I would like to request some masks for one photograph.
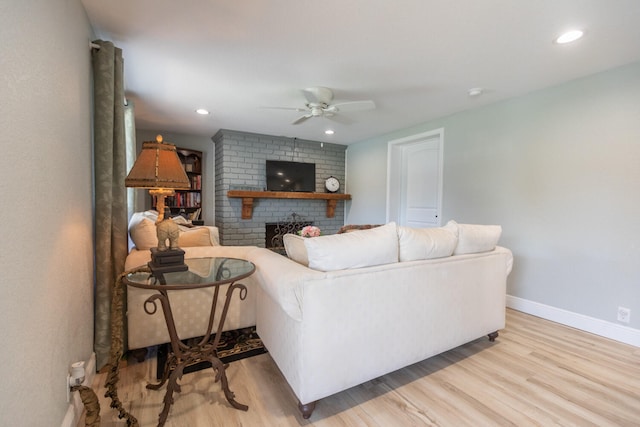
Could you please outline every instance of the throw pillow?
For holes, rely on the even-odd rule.
[[[447,257],[452,255],[457,244],[457,230],[451,223],[445,226],[436,228],[413,228],[401,226],[398,227],[399,246],[399,258],[400,262],[428,259]]]
[[[498,242],[501,235],[502,229],[500,225],[488,225],[466,224],[457,224],[458,232],[458,243],[454,251],[454,255],[484,252],[494,250]]]
[[[283,241],[286,253],[289,258],[305,266],[309,265],[307,250],[304,242],[307,238],[302,237],[298,235],[289,233],[283,236]]]
[[[142,216],[136,217],[135,213],[129,225],[129,231],[131,239],[138,250],[150,249],[152,247],[157,247],[158,241],[156,231],[155,222],[150,220],[147,218]]]
[[[303,239],[307,251],[310,268],[322,271],[329,271],[365,267],[398,262],[398,241],[396,224],[392,222],[385,225],[367,230],[354,231],[349,233],[330,235]]]
[[[211,239],[211,234],[209,229],[205,227],[197,227],[184,231],[180,231],[178,242],[178,246],[183,247],[208,246],[215,246]]]

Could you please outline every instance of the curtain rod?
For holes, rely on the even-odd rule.
[[[90,49],[95,49],[99,50],[100,49],[100,45],[97,44],[92,42],[89,42]]]

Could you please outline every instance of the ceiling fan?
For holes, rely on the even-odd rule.
[[[375,108],[375,104],[372,100],[356,101],[350,101],[331,104],[333,97],[333,93],[330,88],[322,87],[312,87],[301,90],[306,100],[305,107],[265,107],[268,108],[283,109],[304,112],[306,113],[291,123],[296,125],[301,123],[312,117],[324,117],[332,119],[337,119],[336,115],[340,113],[369,110]]]

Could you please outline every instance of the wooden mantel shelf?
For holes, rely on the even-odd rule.
[[[253,211],[253,199],[258,198],[283,199],[301,199],[326,200],[327,204],[326,217],[333,218],[335,214],[335,210],[338,200],[351,200],[351,194],[330,193],[290,192],[258,191],[234,190],[229,190],[227,194],[229,198],[242,198],[242,219],[251,219]]]

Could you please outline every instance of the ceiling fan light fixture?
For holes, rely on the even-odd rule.
[[[263,107],[267,108],[287,110],[292,110],[307,113],[294,120],[291,124],[296,125],[300,124],[311,118],[318,117],[323,117],[338,121],[345,120],[335,117],[343,113],[357,112],[374,109],[376,106],[374,102],[370,100],[354,101],[347,101],[331,104],[333,97],[333,93],[330,88],[322,87],[312,87],[301,90],[306,100],[304,108],[296,107]]]
[[[573,42],[583,37],[584,33],[584,31],[580,30],[571,30],[562,34],[555,39],[555,43],[558,44],[565,44]]]

